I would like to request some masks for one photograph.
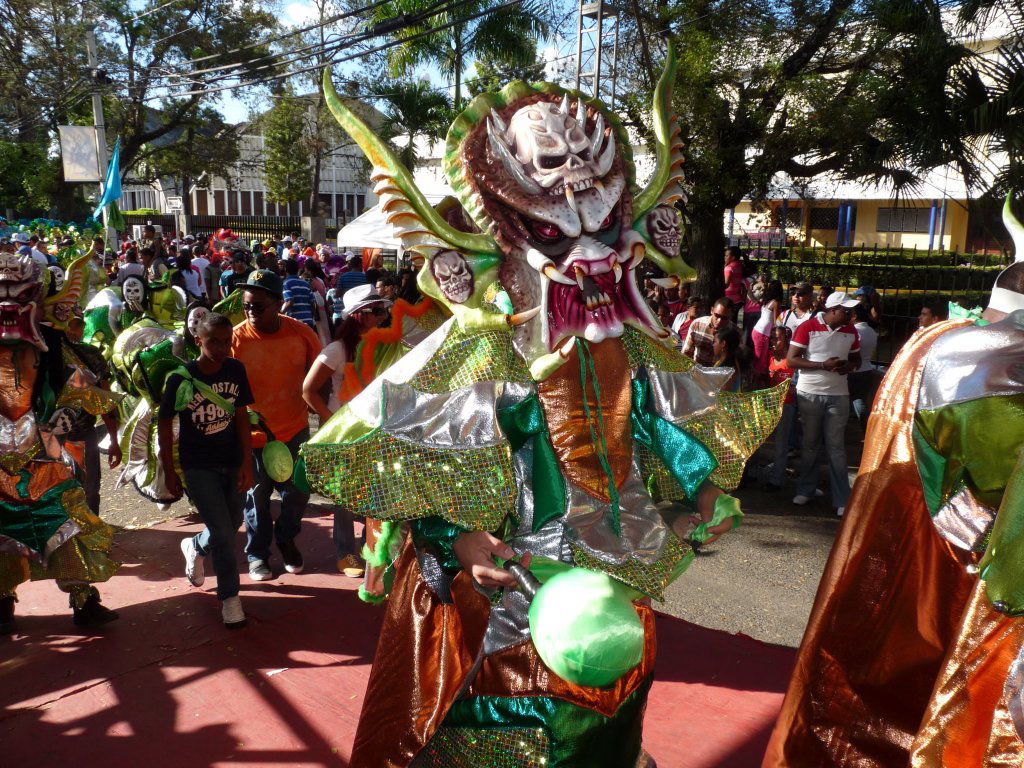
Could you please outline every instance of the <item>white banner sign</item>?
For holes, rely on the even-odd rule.
[[[90,126],[59,126],[61,150],[65,180],[69,182],[89,182],[98,183],[105,177],[106,169],[99,169],[95,127]]]

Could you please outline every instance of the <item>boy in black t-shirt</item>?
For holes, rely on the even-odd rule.
[[[245,617],[238,595],[239,586],[235,536],[242,522],[243,495],[252,483],[250,427],[246,406],[254,402],[244,366],[229,355],[232,339],[232,323],[224,315],[209,312],[199,322],[196,334],[201,356],[186,366],[187,377],[174,372],[168,377],[158,415],[158,440],[160,460],[167,478],[168,489],[176,495],[181,493],[181,483],[173,460],[173,418],[179,417],[179,460],[189,494],[206,526],[200,534],[182,541],[181,547],[186,560],[186,576],[193,585],[200,586],[204,582],[203,556],[212,554],[224,624],[231,629],[245,625]]]

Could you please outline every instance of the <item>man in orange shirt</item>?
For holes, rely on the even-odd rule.
[[[274,438],[287,444],[294,460],[300,447],[310,436],[307,408],[302,396],[302,383],[322,347],[316,335],[305,323],[280,314],[282,303],[282,280],[271,270],[260,269],[252,272],[243,287],[243,308],[246,319],[234,328],[231,356],[244,363],[255,401],[252,408],[261,415]],[[298,490],[291,481],[276,483],[267,475],[263,460],[261,435],[253,435],[254,480],[247,496],[244,513],[248,539],[245,551],[248,559],[250,579],[260,581],[272,578],[269,562],[271,537],[276,542],[288,573],[301,573],[304,559],[293,541],[300,531],[301,519],[310,496]],[[270,502],[275,487],[281,496],[280,514],[275,522],[271,517]]]

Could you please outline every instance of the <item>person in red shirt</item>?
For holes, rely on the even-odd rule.
[[[245,366],[254,399],[253,408],[261,417],[275,439],[285,443],[295,459],[300,447],[310,436],[307,406],[303,398],[303,381],[321,350],[321,345],[314,331],[304,323],[281,314],[283,286],[280,277],[270,270],[260,269],[252,272],[242,287],[245,320],[234,328],[230,354]],[[303,559],[294,541],[300,529],[302,517],[310,496],[302,492],[290,481],[275,483],[267,474],[262,455],[263,435],[261,431],[253,434],[254,479],[247,495],[244,513],[248,539],[245,551],[249,562],[249,575],[253,581],[272,579],[269,563],[271,538],[273,538],[289,573],[300,573],[303,569]],[[281,496],[280,514],[275,522],[271,517],[270,500],[275,488]]]
[[[775,451],[774,460],[767,483],[768,490],[777,491],[783,488],[787,463],[790,437],[796,417],[796,396],[792,383],[784,401],[782,416],[773,436]],[[795,371],[788,363],[788,354],[792,332],[787,326],[776,326],[771,329],[769,337],[770,353],[768,363],[768,387],[774,387],[786,380],[792,380]]]
[[[725,282],[725,296],[729,299],[736,311],[743,306],[746,298],[746,284],[744,278],[742,258],[742,250],[737,246],[728,246],[725,252],[724,278]]]

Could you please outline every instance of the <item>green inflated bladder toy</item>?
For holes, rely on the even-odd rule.
[[[633,592],[604,573],[580,568],[571,568],[556,574],[541,585],[534,575],[519,563],[511,562],[505,565],[520,583],[520,588],[531,598],[529,621],[532,640],[541,659],[554,673],[573,684],[589,687],[609,687],[637,666],[642,659],[644,648],[644,626],[632,602]]]
[[[275,482],[285,482],[292,478],[294,465],[292,456],[286,444],[277,440],[272,440],[267,443],[263,450],[263,463],[268,476]]]

